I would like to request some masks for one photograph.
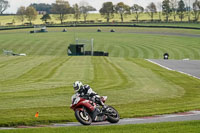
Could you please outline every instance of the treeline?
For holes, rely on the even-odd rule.
[[[160,22],[162,18],[160,17],[164,17],[166,22],[168,22],[170,17],[172,16],[175,22],[178,16],[181,21],[186,17],[188,17],[188,21],[198,21],[200,16],[200,0],[195,0],[193,4],[192,2],[192,7],[190,7],[190,2],[188,3],[186,3],[182,0],[164,0],[161,2],[156,4],[153,2],[149,3],[147,7],[142,7],[141,5],[135,4],[132,6],[131,6],[124,4],[126,3],[120,2],[115,5],[111,2],[104,2],[102,8],[98,11],[100,12],[102,16],[104,16],[108,23],[109,21],[109,20],[113,18],[115,13],[119,14],[121,18],[121,22],[123,22],[124,18],[124,16],[132,14],[134,14],[136,22],[137,21],[138,21],[141,14],[143,13],[147,13],[151,19],[151,21],[154,21],[154,17],[158,12],[159,16],[159,17]],[[195,18],[191,18],[191,13],[192,15]]]
[[[51,4],[52,5],[42,3],[38,4],[34,3],[35,4],[32,4],[26,8],[24,7],[23,6],[18,9],[16,14],[17,14],[22,23],[23,23],[26,17],[29,22],[30,22],[31,25],[32,21],[36,19],[38,13],[42,13],[43,15],[44,16],[40,19],[46,22],[45,23],[51,18],[49,14],[57,14],[56,17],[56,19],[60,20],[60,21],[62,25],[63,21],[67,19],[67,15],[69,14],[73,14],[75,19],[78,21],[79,18],[80,20],[80,16],[83,15],[84,19],[85,23],[86,22],[89,11],[96,11],[96,9],[88,4],[87,2],[82,2],[78,5],[79,4],[75,4],[72,6],[70,5],[68,1],[62,0],[56,0],[56,2]]]
[[[135,4],[131,6],[126,4],[122,2],[120,2],[115,5],[111,2],[104,2],[99,12],[106,20],[108,22],[113,18],[115,14],[119,14],[122,23],[124,21],[124,17],[130,15],[134,14],[134,19],[133,17],[132,21],[139,21],[140,16],[144,13],[148,14],[151,19],[151,21],[155,21],[154,15],[158,14],[159,18],[159,19],[155,20],[158,21],[164,20],[164,21],[168,22],[171,17],[174,19],[171,21],[177,21],[178,17],[182,22],[186,17],[188,21],[189,22],[193,21],[194,22],[199,20],[200,14],[200,0],[196,0],[192,2],[194,3],[190,3],[189,4],[190,0],[163,0],[162,2],[154,4],[156,3],[153,2],[149,3],[147,7],[144,7],[140,5],[136,4]],[[51,19],[50,15],[48,14],[57,14],[56,17],[62,23],[64,22],[63,21],[67,19],[67,15],[72,13],[77,22],[80,18],[83,15],[85,23],[87,20],[87,18],[90,11],[95,11],[97,10],[86,2],[83,1],[78,4],[75,4],[71,6],[67,0],[56,0],[56,2],[51,4],[52,5],[43,3],[38,4],[34,3],[27,7],[20,7],[16,13],[22,22],[22,24],[25,18],[31,23],[31,22],[36,19],[38,12],[42,12],[44,14],[42,18],[41,19],[47,23],[49,19]],[[9,7],[9,5],[5,6],[5,7]],[[5,0],[0,0],[1,1],[7,1]],[[2,13],[1,9],[0,7],[0,13],[1,11]],[[9,4],[8,1],[7,4]],[[2,6],[0,5],[1,8]]]

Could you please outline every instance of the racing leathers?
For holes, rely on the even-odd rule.
[[[89,85],[85,85],[78,91],[77,92],[80,96],[81,97],[86,98],[84,99],[88,99],[94,102],[103,106],[101,102],[100,101],[100,97],[97,93],[93,91],[91,87]]]
[[[76,92],[80,95],[79,96],[92,101],[95,102],[95,103],[100,105],[104,108],[105,106],[103,102],[101,101],[100,97],[97,93],[93,91],[91,87],[89,85],[85,85],[78,91]],[[95,109],[93,113],[93,117],[92,115],[93,118],[91,118],[95,121],[98,121],[99,117],[96,115],[100,114],[100,110],[96,108]]]

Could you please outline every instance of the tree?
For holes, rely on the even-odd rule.
[[[157,13],[157,9],[155,4],[152,2],[146,7],[146,11],[151,18],[151,21],[153,21],[154,14]]]
[[[163,16],[164,14],[166,18],[166,22],[170,21],[169,20],[169,16],[170,16],[172,11],[170,7],[170,1],[169,0],[165,0],[162,2],[162,6]]]
[[[185,5],[183,0],[180,0],[178,3],[178,7],[177,11],[179,15],[179,18],[181,19],[181,23],[184,17],[184,13],[186,10]]]
[[[79,18],[80,20],[80,16],[81,14],[80,9],[78,5],[79,4],[75,4],[74,6],[73,4],[73,11],[74,17],[76,20],[77,22]]]
[[[139,19],[139,15],[144,12],[144,8],[141,6],[137,4],[134,4],[131,8],[133,15],[135,12],[135,16],[137,23]]]
[[[80,6],[79,10],[80,8],[80,13],[83,15],[85,23],[87,20],[87,16],[88,18],[89,11],[96,11],[96,9],[88,4],[87,2],[83,1],[81,3],[80,1]]]
[[[9,2],[6,0],[0,0],[0,14],[4,14],[3,13],[8,7],[10,7]]]
[[[15,24],[15,19],[13,17],[12,22],[12,24]]]
[[[27,19],[30,23],[31,24],[33,23],[31,22],[37,18],[37,12],[34,7],[27,7],[25,13]]]
[[[176,21],[177,11],[177,5],[178,7],[177,3],[178,5],[177,0],[170,0],[170,5],[172,12],[172,16],[173,14],[174,21]]]
[[[114,17],[114,11],[115,13],[114,8],[114,6],[112,2],[105,2],[100,10],[100,14],[105,17],[106,21],[107,20],[108,23],[110,19]]]
[[[121,20],[122,23],[123,21],[123,19],[125,15],[130,14],[130,7],[122,2],[119,2],[115,7],[116,14],[117,12],[120,16]]]
[[[193,4],[193,12],[195,20],[194,18],[194,20],[197,21],[198,21],[200,14],[200,1],[199,0],[195,0],[195,2]]]
[[[51,19],[50,15],[48,14],[44,14],[41,19],[41,20],[45,22],[46,25],[47,23],[47,21]]]
[[[72,8],[70,6],[69,2],[64,0],[56,0],[56,3],[53,3],[52,6],[52,12],[54,12],[54,13],[59,15],[58,19],[59,19],[61,23],[61,25],[66,18],[67,20],[66,14],[70,14],[72,12]]]
[[[17,13],[16,13],[18,18],[22,23],[22,25],[25,19],[26,9],[24,6],[22,6],[18,8]]]
[[[50,14],[51,12],[52,6],[48,4],[42,3],[36,4],[38,3],[34,3],[29,5],[33,7],[37,10],[35,11],[46,11],[47,14]]]

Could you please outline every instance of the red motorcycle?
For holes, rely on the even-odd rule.
[[[70,108],[74,110],[75,112],[75,116],[78,121],[82,124],[85,125],[89,125],[93,122],[109,121],[111,123],[116,123],[118,122],[120,118],[118,112],[114,108],[110,106],[106,106],[106,105],[103,107],[98,104],[97,104],[91,100],[87,100],[87,98],[83,98],[81,97],[77,94],[76,94],[72,96],[72,103]],[[104,96],[100,98],[101,102],[105,103],[107,96]]]

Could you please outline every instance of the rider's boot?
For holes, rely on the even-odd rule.
[[[102,110],[103,113],[107,108],[107,106],[105,105],[103,105]]]

